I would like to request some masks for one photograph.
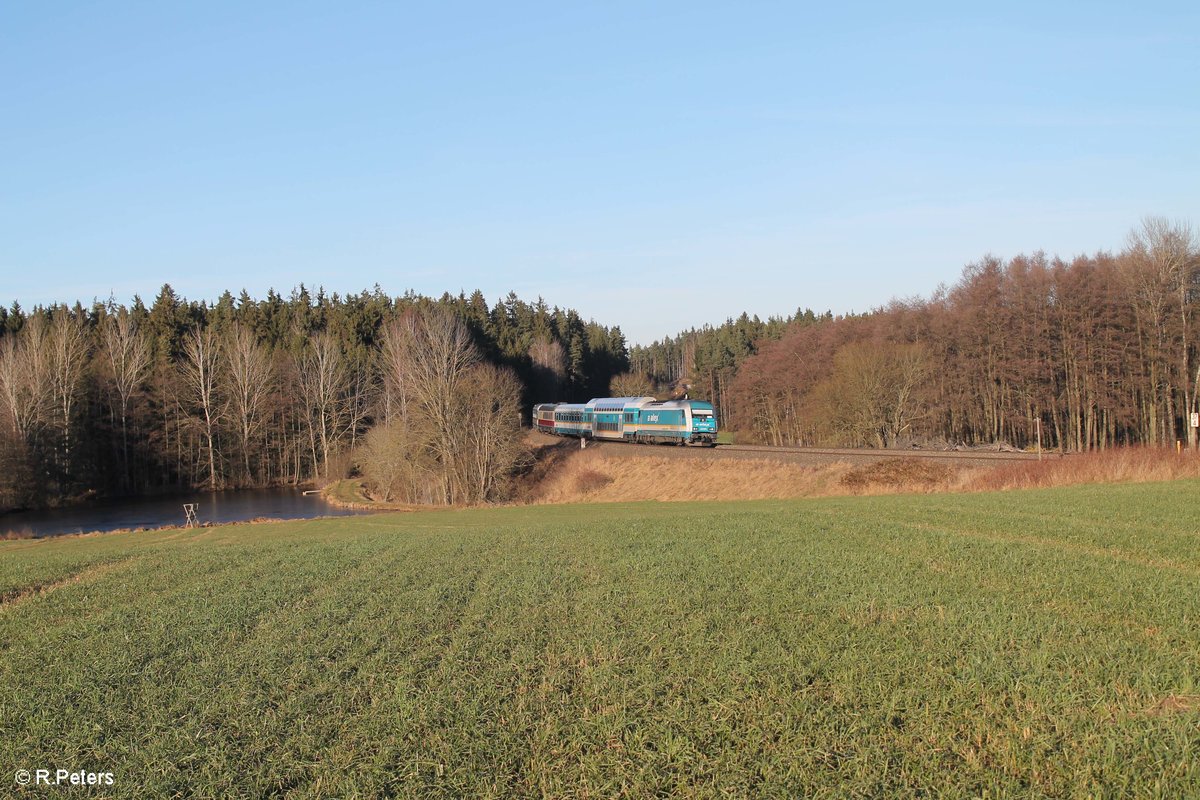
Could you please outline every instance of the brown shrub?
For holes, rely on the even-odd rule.
[[[911,458],[890,458],[854,468],[841,477],[840,484],[853,489],[863,489],[867,487],[885,487],[896,489],[926,490],[945,485],[956,472],[947,465]]]
[[[582,494],[589,494],[600,490],[606,487],[614,481],[613,477],[591,469],[583,469],[576,474],[574,483],[576,491]]]

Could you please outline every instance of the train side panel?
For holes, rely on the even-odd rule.
[[[601,398],[590,401],[588,405],[593,415],[593,436],[598,439],[620,440],[623,436],[626,398]]]
[[[557,404],[554,409],[554,433],[561,435],[583,437],[590,437],[592,433],[592,415],[590,409],[584,404]]]
[[[712,403],[690,400],[658,401],[650,397],[628,397],[624,398],[595,398],[585,404],[540,404],[534,407],[534,424],[539,430],[565,436],[648,443],[701,444],[714,445],[717,434],[717,422]]]
[[[655,403],[639,410],[637,424],[631,427],[631,438],[635,441],[660,442],[680,442],[686,440],[688,435],[686,415],[684,409],[665,407],[659,403]]]

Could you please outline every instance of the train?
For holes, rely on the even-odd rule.
[[[619,398],[596,398],[582,404],[558,403],[543,403],[533,406],[533,426],[542,433],[584,439],[660,444],[715,446],[717,437],[717,419],[713,405],[708,402],[688,399],[659,401],[652,397],[623,397]]]

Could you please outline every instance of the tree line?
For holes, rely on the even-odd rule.
[[[1039,252],[1003,261],[989,256],[967,266],[956,285],[863,314],[836,316],[806,309],[764,321],[746,314],[629,350],[620,329],[582,320],[577,313],[509,295],[490,307],[482,294],[390,297],[378,290],[340,297],[298,287],[287,299],[271,290],[263,301],[226,292],[214,303],[187,301],[165,285],[151,305],[95,302],[91,307],[0,308],[0,509],[51,504],[94,494],[132,494],[189,487],[222,488],[290,484],[360,472],[378,496],[415,502],[472,503],[500,497],[523,455],[516,443],[521,418],[533,402],[637,395],[705,397],[716,403],[722,426],[747,440],[780,445],[930,446],[1003,444],[1081,450],[1125,444],[1199,444],[1189,416],[1200,411],[1200,245],[1189,224],[1150,217],[1129,235],[1125,249],[1066,260]]]
[[[382,495],[422,502],[478,502],[498,496],[520,456],[514,442],[523,408],[536,399],[604,394],[613,375],[628,370],[628,353],[621,329],[582,320],[576,312],[523,301],[511,293],[491,307],[480,292],[431,299],[410,293],[393,299],[379,290],[341,297],[298,287],[287,299],[271,290],[264,301],[225,292],[215,304],[186,300],[166,284],[148,308],[138,297],[128,306],[112,301],[22,310],[18,302],[0,310],[0,509],[49,505],[92,495],[135,494],[193,487],[222,488],[286,485],[347,474],[361,463]],[[404,473],[382,477],[384,441],[404,456]]]
[[[1003,261],[989,256],[966,267],[959,282],[924,299],[898,301],[870,313],[843,316],[800,314],[780,326],[738,320],[631,351],[631,364],[650,372],[649,382],[662,386],[680,379],[716,399],[723,426],[735,429],[744,440],[780,445],[906,446],[916,444],[1041,446],[1076,451],[1131,444],[1198,446],[1191,415],[1200,411],[1200,244],[1190,224],[1151,217],[1130,233],[1122,251],[1063,259],[1040,252]]]

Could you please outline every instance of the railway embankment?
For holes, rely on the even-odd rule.
[[[1091,484],[1144,482],[1200,477],[1200,455],[1163,448],[1123,448],[1069,456],[979,451],[957,452],[790,449],[731,446],[714,448],[659,447],[595,442],[580,450],[572,440],[549,440],[556,444],[543,448],[538,467],[526,482],[518,502],[542,503],[785,499],[844,495],[987,491]]]
[[[509,505],[652,501],[672,502],[782,499],[831,496],[990,491],[1113,483],[1130,483],[1200,477],[1200,454],[1189,451],[1179,453],[1167,448],[1121,448],[1084,454],[1060,455],[986,451],[896,451],[735,446],[711,448],[639,445],[611,442],[591,442],[583,449],[577,440],[530,433],[527,443],[533,453],[528,470],[515,481]],[[332,483],[323,493],[335,505],[359,509],[408,511],[443,508],[383,502],[371,498],[357,479]]]
[[[536,503],[659,501],[748,500],[946,490],[956,484],[969,467],[953,467],[908,459],[890,460],[882,471],[876,461],[857,465],[839,460],[808,464],[762,457],[723,457],[717,453],[665,447],[659,448],[603,444],[554,454],[554,468],[545,470],[539,482],[529,486],[525,501]]]

